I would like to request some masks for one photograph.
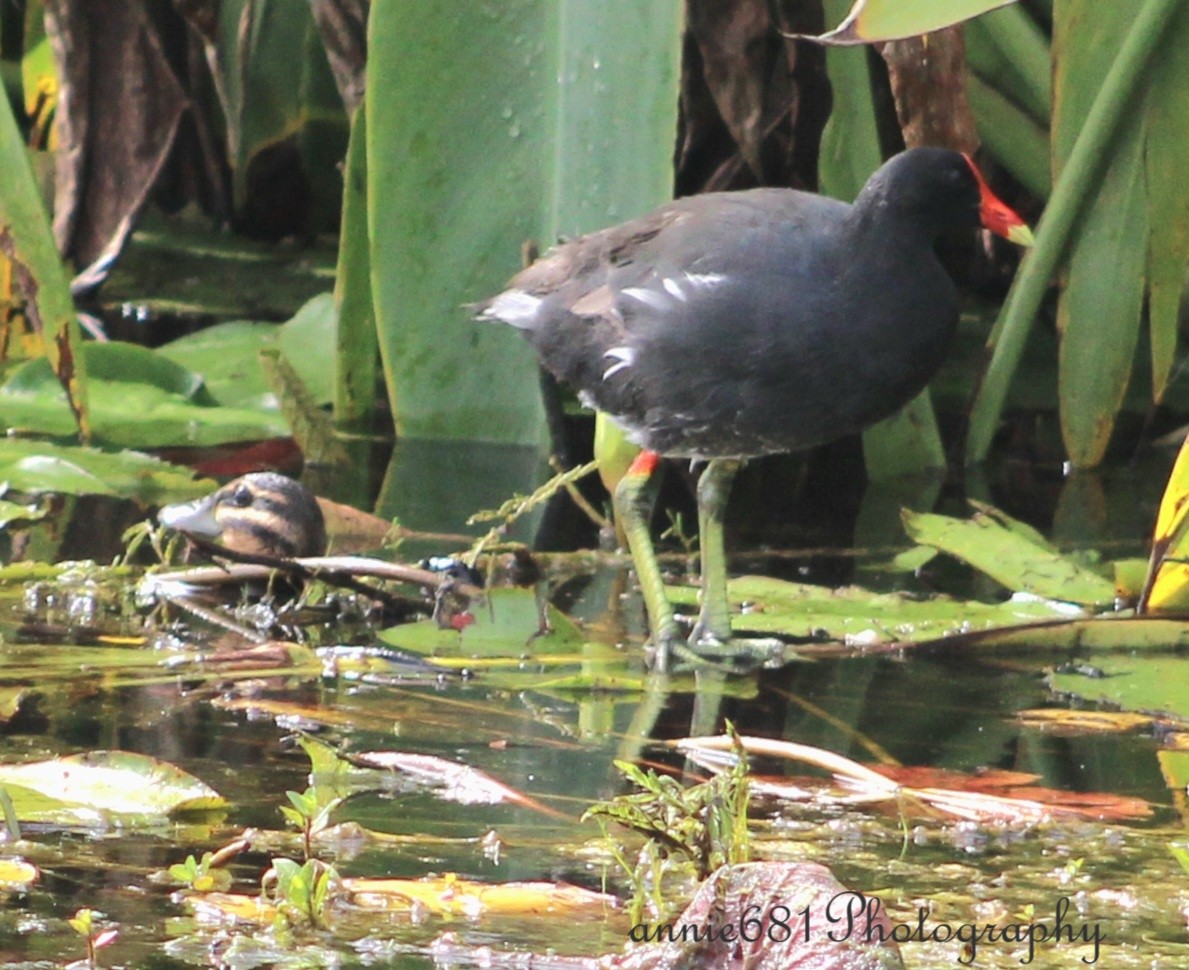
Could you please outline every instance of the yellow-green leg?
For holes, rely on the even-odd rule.
[[[661,670],[666,668],[669,650],[678,642],[677,629],[673,608],[666,595],[663,579],[649,532],[649,521],[653,505],[651,482],[660,457],[654,452],[641,451],[617,486],[615,493],[615,508],[628,542],[647,611],[653,643],[657,651],[656,661]]]
[[[701,646],[714,646],[724,644],[731,639],[730,607],[727,592],[727,567],[724,536],[724,518],[733,481],[742,463],[739,459],[711,459],[699,478],[697,492],[701,562],[701,584],[699,617],[689,639],[689,645],[696,650]]]

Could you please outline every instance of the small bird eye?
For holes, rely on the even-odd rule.
[[[249,486],[245,484],[240,484],[231,495],[230,504],[239,507],[246,507],[252,504],[253,497],[252,492]]]

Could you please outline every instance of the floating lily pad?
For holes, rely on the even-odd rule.
[[[100,751],[17,765],[0,765],[0,784],[9,792],[19,819],[92,823],[96,812],[136,815],[168,816],[183,812],[222,808],[227,805],[222,796],[199,780],[167,762],[135,753]]]
[[[1052,689],[1074,695],[1090,702],[1104,703],[1127,710],[1171,715],[1189,722],[1189,657],[1150,653],[1141,655],[1110,655],[1093,658],[1094,676],[1078,673],[1056,673],[1049,679]]]
[[[1091,606],[1108,606],[1114,603],[1115,589],[1112,581],[1062,555],[1035,530],[988,506],[979,506],[969,521],[936,514],[923,514],[905,510],[902,518],[908,535],[918,543],[936,548],[966,562],[1011,590],[1030,593],[1043,598]]]
[[[115,447],[156,448],[182,446],[211,446],[236,441],[251,441],[288,436],[290,430],[282,417],[275,412],[217,406],[199,375],[143,347],[113,342],[83,344],[88,374],[87,388],[93,441]],[[75,434],[75,420],[60,384],[46,359],[40,358],[17,367],[0,387],[0,404],[7,426],[18,431],[65,438]]]
[[[199,374],[214,400],[224,406],[278,411],[279,405],[259,361],[261,350],[278,348],[298,374],[315,404],[324,405],[331,402],[334,372],[333,359],[337,318],[331,293],[313,297],[287,322],[281,325],[243,320],[229,321],[180,338],[158,349],[158,355]]]
[[[738,631],[840,641],[859,645],[930,640],[954,634],[1061,617],[1062,613],[1056,606],[1034,598],[995,604],[956,600],[942,595],[923,600],[901,593],[877,594],[858,587],[829,588],[754,576],[729,581],[730,600],[744,605],[744,614],[733,619],[733,627]],[[691,587],[670,588],[669,595],[675,603],[696,606],[698,591]]]
[[[28,890],[40,877],[40,872],[35,866],[19,858],[0,859],[0,890],[11,892],[15,890],[22,891]]]
[[[14,438],[0,438],[0,479],[17,491],[28,494],[55,493],[73,495],[104,495],[135,499],[147,503],[194,498],[215,488],[217,484],[208,479],[195,479],[191,471],[135,451],[108,452],[95,449]]]
[[[394,646],[426,655],[439,654],[520,657],[529,652],[535,657],[558,652],[572,653],[584,641],[581,632],[572,620],[551,606],[546,608],[549,631],[541,632],[541,613],[536,595],[528,589],[509,588],[489,591],[486,604],[477,602],[470,608],[475,621],[460,630],[442,629],[433,619],[390,628],[379,633],[379,639]]]

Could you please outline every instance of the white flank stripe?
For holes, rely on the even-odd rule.
[[[665,294],[642,287],[632,287],[622,290],[623,295],[631,298],[653,309],[662,311],[668,308],[671,301]]]
[[[536,322],[536,318],[542,302],[541,298],[525,292],[513,289],[505,291],[494,298],[480,316],[485,319],[495,319],[521,329],[532,329]]]
[[[625,346],[610,348],[603,357],[617,361],[603,373],[602,380],[606,381],[615,374],[627,368],[631,367],[634,362],[635,352],[632,348]]]
[[[662,280],[662,284],[665,290],[678,300],[685,302],[686,296],[680,287],[676,280],[667,277]]]

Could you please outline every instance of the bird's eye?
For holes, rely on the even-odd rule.
[[[230,498],[230,504],[241,508],[251,505],[253,498],[252,492],[249,486],[245,484],[240,484],[234,491]]]

